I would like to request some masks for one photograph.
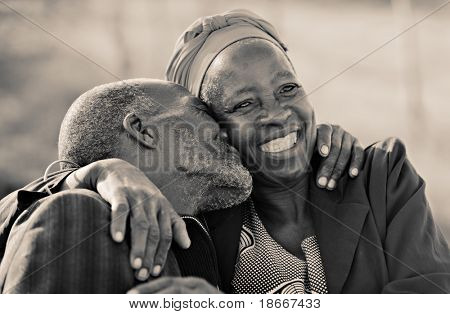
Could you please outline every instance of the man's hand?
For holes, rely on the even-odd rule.
[[[175,211],[170,203],[161,192],[147,177],[143,172],[129,163],[120,159],[107,159],[95,162],[72,173],[65,181],[64,188],[85,188],[97,191],[103,199],[111,205],[112,212],[110,230],[113,239],[117,242],[123,242],[125,235],[128,215],[130,214],[131,239],[130,262],[132,267],[137,270],[136,277],[140,280],[145,280],[149,277],[150,273],[154,276],[158,276],[165,263],[173,237],[182,248],[187,248],[191,245],[184,221]]]
[[[143,284],[139,285],[127,292],[130,294],[216,294],[221,293],[218,288],[213,286],[205,280],[201,278],[197,277],[162,277]]]
[[[324,159],[321,164],[317,173],[317,185],[321,188],[326,188],[330,190],[335,190],[339,178],[347,173],[347,166],[349,163],[348,173],[351,178],[355,178],[361,169],[364,161],[364,149],[361,145],[358,140],[339,126],[327,124],[322,124],[317,126],[317,148],[319,153]]]

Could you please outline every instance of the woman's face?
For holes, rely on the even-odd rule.
[[[306,97],[303,89],[289,61],[281,50],[272,43],[261,39],[251,39],[238,42],[224,49],[212,63],[205,76],[202,86],[201,97],[209,106],[215,118],[227,132],[231,144],[240,152],[243,162],[252,172],[254,179],[279,185],[295,182],[308,171],[315,141],[315,123],[314,112]]]

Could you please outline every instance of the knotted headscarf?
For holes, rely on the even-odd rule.
[[[258,38],[267,40],[273,43],[285,52],[287,51],[287,47],[281,40],[275,28],[270,23],[253,13],[247,10],[233,10],[220,14],[201,18],[195,21],[181,36],[178,40],[166,71],[166,79],[179,84],[185,87],[193,94],[198,97],[204,76],[212,62],[221,51],[230,45],[241,40],[251,38]]]

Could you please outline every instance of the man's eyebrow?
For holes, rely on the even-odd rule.
[[[290,71],[280,71],[276,73],[275,74],[273,78],[272,77],[271,83],[273,83],[278,80],[284,78],[291,79],[295,78],[292,72]]]

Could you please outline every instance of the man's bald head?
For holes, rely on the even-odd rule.
[[[149,79],[134,79],[97,86],[78,97],[69,109],[61,125],[58,146],[59,158],[72,161],[82,166],[97,160],[120,157],[120,138],[124,131],[122,120],[130,113],[155,114],[162,110],[160,102],[167,98],[167,91],[170,86],[172,93],[189,94],[186,90],[179,86],[165,81]]]

